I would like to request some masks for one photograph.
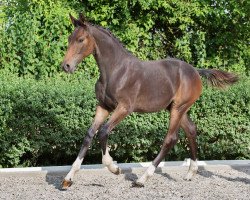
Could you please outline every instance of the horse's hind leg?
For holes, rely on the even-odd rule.
[[[196,126],[192,121],[187,114],[184,114],[181,121],[181,127],[184,131],[185,132],[188,139],[191,153],[191,159],[189,169],[187,174],[185,178],[185,180],[191,180],[198,170],[197,157],[197,144],[196,139],[197,133]]]
[[[170,112],[170,116],[169,129],[167,134],[165,138],[159,154],[158,155],[154,160],[151,166],[149,166],[147,170],[145,172],[137,181],[133,183],[133,186],[138,187],[143,187],[145,182],[153,175],[156,168],[169,151],[176,143],[178,139],[178,133],[180,125],[180,122],[183,115],[188,109],[189,105],[186,104],[180,105],[173,104]]]

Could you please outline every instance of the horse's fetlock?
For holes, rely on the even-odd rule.
[[[105,155],[104,157],[103,155],[102,162],[105,166],[108,166],[112,164],[113,162],[113,158],[109,155]]]

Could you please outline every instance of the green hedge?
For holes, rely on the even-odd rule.
[[[12,75],[0,74],[0,167],[51,165],[71,164],[79,151],[81,143],[94,115],[96,102],[94,92],[94,80],[86,79],[84,75],[79,73],[70,76],[63,75],[38,81],[31,79],[18,78]],[[250,116],[250,80],[245,80],[226,91],[222,91],[205,88],[202,96],[190,111],[191,116],[198,126],[199,159],[250,159],[250,126],[249,122]],[[167,112],[160,112],[146,115],[133,114],[125,119],[114,131],[110,138],[111,153],[118,162],[149,161],[156,156],[167,130],[169,116]],[[187,142],[182,131],[179,142],[166,158],[168,160],[178,160],[189,157]],[[101,158],[99,143],[95,140],[84,163],[101,163]]]
[[[83,79],[79,82],[77,78],[71,81],[68,77],[53,79],[48,79],[38,82],[32,79],[25,79],[12,76],[1,77],[0,82],[0,164],[4,166],[30,165],[65,164],[72,161],[72,155],[76,155],[78,149],[84,134],[91,122],[94,113],[96,101],[93,92],[94,88],[92,83]]]

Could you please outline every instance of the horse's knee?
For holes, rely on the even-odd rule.
[[[192,122],[189,126],[189,128],[188,137],[195,138],[197,135],[197,128],[195,124],[193,123]]]
[[[164,148],[168,148],[173,146],[177,143],[178,139],[178,134],[170,134],[172,135],[167,135],[167,137],[163,145]]]
[[[83,144],[85,146],[89,146],[90,145],[93,138],[95,134],[92,128],[90,128],[87,133],[84,139]]]

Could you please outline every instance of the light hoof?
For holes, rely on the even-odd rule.
[[[118,175],[122,174],[121,173],[121,168],[117,167],[116,171],[114,172],[113,173],[113,174]]]
[[[134,181],[133,183],[132,181],[132,187],[135,187],[140,188],[144,187],[144,184],[138,181]]]
[[[74,183],[70,180],[65,180],[65,178],[62,182],[61,187],[62,185],[62,190],[66,190]]]

